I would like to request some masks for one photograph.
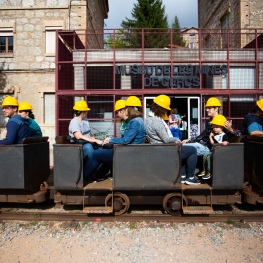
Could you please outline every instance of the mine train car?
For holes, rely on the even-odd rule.
[[[231,143],[226,147],[218,145],[213,148],[213,177],[209,180],[205,180],[199,185],[186,185],[180,183],[180,172],[181,166],[180,145],[170,144],[153,145],[149,144],[131,145],[114,145],[113,180],[107,179],[97,183],[91,183],[85,186],[83,184],[83,160],[82,145],[76,144],[70,144],[67,137],[61,136],[56,138],[56,143],[53,147],[54,157],[54,168],[50,176],[49,157],[49,148],[48,137],[38,138],[25,138],[21,145],[0,146],[0,163],[1,167],[0,180],[0,202],[31,203],[40,203],[50,199],[57,203],[68,205],[83,205],[83,212],[96,214],[105,213],[120,215],[128,211],[131,205],[160,205],[167,213],[174,215],[183,213],[188,214],[208,214],[213,213],[213,205],[238,204],[245,202],[252,204],[263,204],[263,179],[262,175],[263,161],[263,138],[257,138],[249,136],[241,136],[235,143]]]

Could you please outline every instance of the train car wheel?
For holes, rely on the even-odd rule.
[[[114,193],[114,200],[113,207],[114,215],[121,215],[125,213],[129,209],[130,203],[128,196],[126,194],[118,193]],[[108,194],[105,200],[105,206],[111,206],[112,204],[112,194]]]
[[[163,200],[163,207],[165,211],[169,214],[174,215],[180,215],[182,211],[182,197],[183,199],[183,204],[186,205],[188,204],[187,200],[184,195],[183,195],[179,193],[170,193],[165,196]]]

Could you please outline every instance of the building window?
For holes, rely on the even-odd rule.
[[[13,53],[13,29],[11,28],[0,28],[0,53]]]
[[[194,43],[189,43],[189,47],[190,49],[194,49]]]
[[[191,34],[190,37],[190,39],[195,39],[196,38],[195,34]]]
[[[46,54],[55,55],[56,47],[56,30],[60,30],[63,28],[61,27],[55,27],[47,26],[49,27],[45,27],[45,31],[46,47]]]
[[[230,77],[230,89],[255,89],[256,87],[256,80],[255,82],[256,77],[256,73],[255,68],[247,68],[243,67],[245,68],[230,68],[230,73],[229,71]],[[226,74],[224,78],[222,78],[222,85],[223,89],[227,89],[229,85],[228,82],[228,78]]]
[[[44,93],[44,123],[47,124],[55,124],[55,95],[51,93],[50,94],[46,93],[45,95]]]

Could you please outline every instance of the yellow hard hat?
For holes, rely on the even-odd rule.
[[[223,115],[219,114],[215,116],[210,123],[216,125],[223,126],[224,128],[224,124],[226,120],[226,119]]]
[[[32,105],[28,102],[21,102],[19,105],[18,111],[19,109],[19,111],[26,110],[33,110]]]
[[[86,102],[87,101],[81,100],[80,100],[76,102],[73,108],[74,110],[81,111],[87,111],[91,109],[89,108],[88,107],[88,106]]]
[[[155,103],[164,108],[168,110],[171,110],[170,105],[170,98],[168,96],[164,95],[160,95],[158,96],[154,99],[154,101]]]
[[[9,106],[19,106],[18,102],[14,97],[8,96],[9,97],[5,97],[2,103],[2,107]]]
[[[169,119],[168,115],[166,113],[162,118],[164,119],[162,120],[168,121]]]
[[[129,97],[128,97],[125,103],[126,106],[143,107],[142,106],[141,102],[139,98],[135,96],[131,96]]]
[[[263,99],[261,99],[256,102],[256,103],[259,108],[263,111]]]
[[[117,111],[126,107],[126,101],[124,100],[118,100],[117,102],[116,100],[115,107],[115,111]]]
[[[206,105],[206,107],[220,107],[222,106],[220,101],[216,98],[214,97],[212,97],[208,99]]]

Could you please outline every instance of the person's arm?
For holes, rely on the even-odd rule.
[[[262,127],[259,123],[255,122],[254,122],[250,124],[248,128],[248,131],[249,135],[254,136],[256,136],[263,137],[263,134]]]
[[[227,146],[229,144],[229,140],[227,134],[225,134],[223,135],[222,144],[223,146]]]
[[[7,131],[6,138],[2,140],[0,140],[0,145],[10,145],[15,144],[17,137],[18,130],[19,126],[16,122],[12,121],[9,121],[6,126]]]
[[[209,140],[211,145],[213,146],[215,142],[214,143],[213,136],[214,138],[214,134],[212,131],[209,136]]]
[[[257,130],[249,133],[251,134],[249,135],[254,136],[263,137],[263,131]]]
[[[85,140],[89,142],[96,142],[98,144],[102,144],[102,141],[97,139],[94,137],[89,137],[84,135],[79,131],[77,131],[73,133],[75,138],[78,140],[80,139]]]
[[[138,134],[140,130],[141,125],[140,122],[135,119],[134,119],[130,121],[126,127],[124,134],[124,136],[120,138],[106,138],[103,143],[103,144],[107,143],[107,141],[111,143],[117,144],[121,144],[126,145],[132,143],[135,138]]]
[[[230,137],[233,136],[240,136],[241,134],[242,133],[238,130],[235,130],[232,125],[232,120],[226,120],[224,124],[224,126],[225,130],[223,131],[227,132]]]

